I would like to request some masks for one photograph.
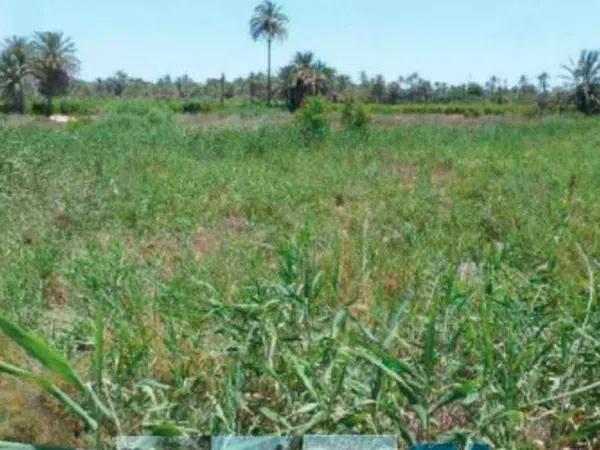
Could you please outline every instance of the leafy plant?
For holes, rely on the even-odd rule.
[[[368,127],[372,120],[372,118],[368,110],[365,105],[352,99],[345,102],[342,111],[342,124],[348,129],[363,132],[367,131]]]
[[[26,91],[30,82],[30,66],[32,54],[31,44],[26,38],[15,36],[14,37],[6,39],[0,53],[0,88],[2,95],[8,102],[11,108],[10,109],[23,114],[26,106],[25,97]]]
[[[329,117],[329,106],[327,101],[321,97],[308,97],[305,101],[302,107],[296,113],[296,119],[304,138],[308,141],[320,141],[329,136],[331,129]]]

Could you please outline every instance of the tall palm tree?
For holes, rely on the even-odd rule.
[[[289,20],[287,16],[282,11],[280,6],[270,0],[266,0],[255,8],[254,13],[250,21],[250,34],[255,41],[262,39],[267,41],[268,51],[267,91],[267,98],[269,106],[272,98],[271,83],[271,51],[273,40],[284,40],[287,36],[287,30],[286,26]]]
[[[30,70],[29,66],[31,57],[31,46],[28,40],[23,37],[14,36],[5,40],[0,56],[0,86],[3,95],[10,103],[13,110],[22,114],[25,112],[25,92],[29,80]]]
[[[33,45],[34,55],[32,68],[33,74],[37,80],[39,92],[46,97],[47,103],[47,113],[51,114],[53,97],[60,95],[64,95],[68,90],[72,77],[77,73],[79,66],[79,60],[75,57],[76,50],[73,41],[59,32],[36,32],[34,38]]]
[[[600,52],[583,50],[580,55],[579,59],[576,64],[572,59],[570,65],[562,66],[568,73],[575,87],[575,97],[578,108],[586,114],[590,114],[600,112]]]

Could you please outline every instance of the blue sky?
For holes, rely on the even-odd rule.
[[[323,60],[355,78],[362,69],[371,74],[382,73],[388,81],[415,71],[429,79],[449,82],[484,81],[494,74],[513,83],[522,74],[532,77],[546,70],[559,82],[560,65],[584,48],[600,48],[600,0],[279,0],[290,19],[288,40],[274,47],[274,67],[285,65],[296,50],[312,50]],[[88,80],[107,76],[121,69],[133,76],[154,79],[165,74],[179,75],[185,73],[199,80],[226,73],[229,78],[265,69],[266,60],[265,45],[250,41],[247,22],[258,0],[0,0],[0,35],[29,34],[35,30],[62,30],[75,40],[82,63],[81,77]]]

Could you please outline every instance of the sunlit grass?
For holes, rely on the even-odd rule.
[[[61,128],[33,125],[0,129],[0,309],[2,316],[38,334],[65,356],[118,419],[100,422],[105,436],[141,433],[166,423],[208,434],[396,433],[407,441],[439,439],[445,434],[491,440],[498,447],[528,448],[534,441],[574,443],[593,438],[598,429],[600,312],[597,301],[600,207],[599,121],[563,117],[519,125],[493,124],[471,127],[440,127],[433,124],[373,129],[369,134],[337,131],[323,141],[308,144],[293,124],[249,129],[204,130],[180,124],[167,109],[139,110],[133,107]],[[31,371],[36,367],[8,339],[0,338],[0,359]],[[19,414],[12,411],[0,421],[0,438],[20,439]],[[103,359],[95,352],[102,327]],[[33,436],[39,424],[30,419]]]

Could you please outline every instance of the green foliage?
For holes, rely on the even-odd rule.
[[[600,245],[596,236],[600,213],[597,197],[600,162],[597,157],[598,120],[569,117],[505,121],[501,118],[447,125],[443,117],[430,124],[384,126],[384,120],[364,139],[354,133],[333,133],[314,151],[298,148],[304,136],[282,111],[280,125],[273,125],[274,109],[233,105],[221,129],[205,127],[219,115],[174,118],[167,101],[116,113],[117,101],[102,105],[108,111],[83,127],[49,127],[38,123],[0,127],[0,247],[3,251],[0,279],[0,315],[10,323],[0,345],[1,370],[51,395],[85,424],[97,423],[103,434],[85,437],[109,443],[120,428],[130,433],[177,433],[191,429],[200,434],[401,434],[408,444],[443,434],[465,441],[485,439],[499,448],[531,448],[537,435],[567,447],[593,440],[598,429],[600,312],[598,304]],[[7,412],[0,426],[10,427],[18,412]],[[73,386],[68,367],[83,383],[85,391]],[[113,421],[99,410],[107,404],[118,420]]]
[[[54,111],[54,106],[51,107],[50,112],[47,107],[46,103],[41,102],[37,101],[35,101],[31,103],[31,113],[35,115],[46,115],[49,111],[51,115],[52,114],[56,111]]]
[[[68,91],[72,78],[78,70],[79,62],[75,55],[75,46],[72,40],[66,37],[61,32],[39,32],[34,34],[33,45],[33,58],[31,66],[31,72],[37,81],[39,93],[47,98],[47,114],[52,114],[52,99],[57,96],[65,95]]]
[[[596,114],[600,113],[600,51],[591,51],[583,50],[576,64],[573,60],[570,66],[563,66],[567,71],[572,79],[575,92],[574,98],[577,109],[587,115]]]
[[[181,112],[191,114],[195,114],[203,112],[207,112],[211,110],[208,104],[204,104],[197,100],[190,100],[183,103],[181,108]]]
[[[320,141],[326,138],[330,135],[331,129],[329,113],[330,107],[326,99],[319,97],[308,97],[304,102],[302,106],[296,113],[296,120],[303,135],[306,141]]]
[[[30,68],[32,53],[31,45],[26,38],[16,36],[6,39],[0,53],[0,92],[3,98],[7,100],[10,110],[21,113],[25,113],[25,95],[30,83],[29,78]]]
[[[349,100],[344,103],[342,111],[342,123],[347,129],[365,132],[372,120],[372,118],[369,111],[365,105],[354,100]]]

